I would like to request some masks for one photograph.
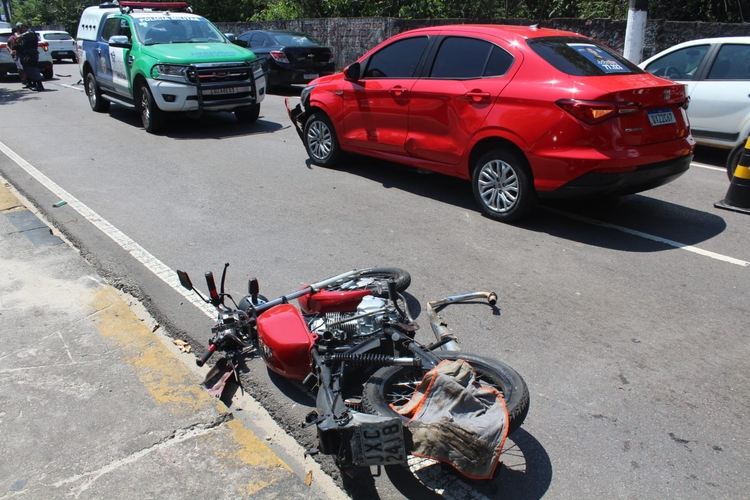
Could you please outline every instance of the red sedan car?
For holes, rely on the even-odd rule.
[[[458,25],[423,28],[402,33],[383,42],[338,74],[313,80],[301,93],[300,103],[293,109],[287,100],[288,111],[314,164],[331,167],[341,162],[343,150],[470,180],[476,200],[486,216],[509,223],[527,215],[540,197],[574,198],[630,194],[653,188],[676,179],[689,168],[694,148],[686,112],[688,101],[685,86],[649,74],[594,40],[570,32],[532,27],[491,25]]]

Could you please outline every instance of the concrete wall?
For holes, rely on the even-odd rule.
[[[250,29],[280,29],[302,31],[315,37],[324,44],[332,47],[336,56],[336,65],[339,70],[355,60],[377,44],[391,36],[407,30],[426,26],[446,24],[464,24],[484,21],[460,19],[426,20],[407,20],[391,18],[327,18],[317,19],[282,20],[258,23],[215,23],[224,32],[239,34]],[[734,24],[720,23],[682,22],[655,20],[649,20],[647,24],[643,60],[680,42],[701,38],[720,36],[750,36],[750,23]],[[540,26],[571,31],[590,36],[622,54],[626,27],[626,20],[596,19],[592,20],[570,19],[554,19],[541,22]],[[535,22],[523,19],[508,19],[498,23],[505,24],[528,25]]]

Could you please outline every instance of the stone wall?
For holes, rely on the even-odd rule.
[[[223,31],[237,35],[249,29],[279,29],[299,31],[312,35],[325,45],[331,46],[336,56],[336,65],[339,70],[362,55],[377,44],[391,36],[407,30],[431,25],[481,23],[481,20],[450,19],[434,20],[409,20],[390,18],[325,18],[319,19],[281,20],[272,22],[228,23],[215,23]],[[750,23],[709,23],[648,20],[646,30],[643,60],[682,41],[719,36],[750,36]],[[592,20],[572,19],[553,19],[539,23],[540,26],[571,31],[592,37],[622,54],[626,27],[626,20],[596,19]],[[509,19],[499,22],[503,24],[528,25],[535,22],[523,19]]]

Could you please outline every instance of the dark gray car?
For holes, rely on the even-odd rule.
[[[254,52],[259,59],[264,59],[270,71],[268,78],[269,86],[283,86],[293,84],[305,84],[319,77],[335,73],[334,53],[330,47],[323,46],[312,36],[298,32],[276,30],[272,31],[253,30],[242,33],[238,36],[238,40],[247,43],[247,47]]]

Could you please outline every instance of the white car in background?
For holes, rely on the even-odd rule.
[[[36,32],[38,34],[40,41],[48,43],[50,52],[53,59],[57,63],[64,59],[68,59],[77,63],[75,49],[75,39],[68,33],[64,31],[57,31],[41,30]]]
[[[731,149],[726,165],[728,174],[731,179],[750,132],[750,36],[701,39],[678,44],[642,62],[639,66],[653,74],[687,85],[690,98],[688,113],[693,137],[699,145]]]

